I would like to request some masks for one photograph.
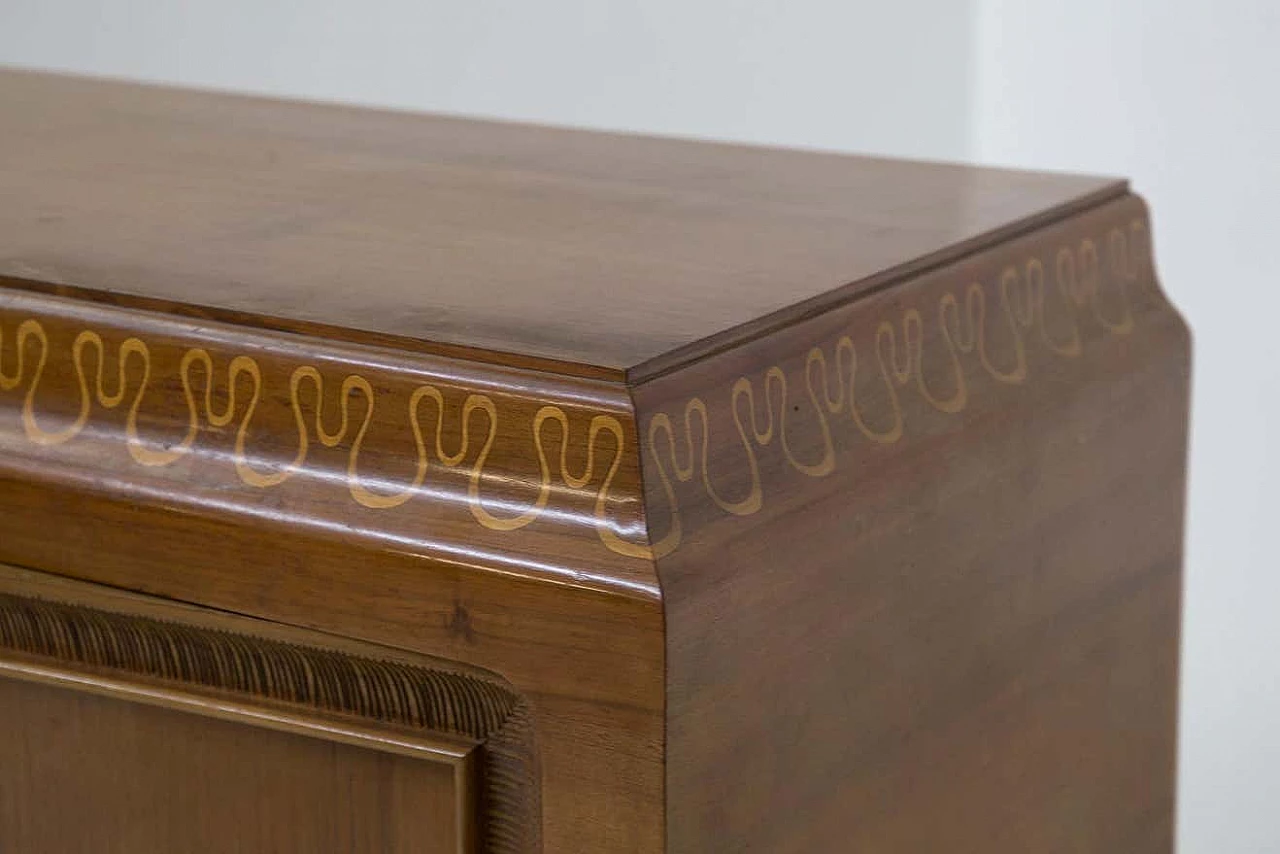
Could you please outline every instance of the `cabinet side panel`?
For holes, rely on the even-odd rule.
[[[670,851],[1166,852],[1172,849],[1177,666],[1189,345],[1186,328],[1155,285],[1143,203],[1130,197],[1035,232],[637,389],[648,514],[665,599],[668,637],[668,846]]]

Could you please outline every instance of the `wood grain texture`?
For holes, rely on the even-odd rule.
[[[1169,852],[1172,848],[1181,529],[1188,373],[1186,329],[1155,287],[1142,203],[1127,198],[1029,235],[635,389],[638,419],[651,446],[644,460],[649,519],[666,608],[668,851]]]
[[[460,854],[455,823],[455,782],[448,766],[307,738],[64,689],[0,678],[0,712],[9,734],[0,738],[0,846],[6,851],[63,854],[90,850],[109,854],[177,851],[387,854]]]
[[[301,104],[7,72],[0,79],[0,252],[0,561],[44,572],[0,571],[0,602],[45,600],[112,614],[117,635],[150,639],[153,624],[179,623],[205,639],[252,619],[244,660],[311,645],[334,674],[368,659],[392,663],[366,682],[391,698],[423,668],[503,686],[518,701],[501,713],[512,744],[530,745],[541,806],[515,824],[547,852],[826,851],[1161,854],[1170,852],[1189,337],[1155,282],[1146,208],[1119,182],[639,138]],[[90,745],[117,727],[187,727],[72,696],[56,686],[7,697],[16,716],[61,707]],[[208,684],[138,652],[131,677],[162,682],[169,711],[245,684]],[[26,631],[22,654],[71,670],[104,666],[54,634]],[[290,702],[260,685],[254,702]]]
[[[337,337],[346,337],[594,376],[648,375],[862,292],[887,275],[942,261],[1006,233],[1123,192],[1122,182],[626,136],[313,105],[0,71],[0,274],[38,286],[72,286],[78,295]]]

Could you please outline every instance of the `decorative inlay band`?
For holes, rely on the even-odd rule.
[[[363,507],[380,510],[398,507],[421,495],[432,463],[448,469],[468,468],[467,507],[475,522],[492,531],[511,532],[528,526],[542,515],[554,490],[561,484],[571,490],[588,490],[598,479],[593,510],[598,539],[613,552],[634,558],[648,555],[648,547],[622,539],[607,516],[612,489],[626,449],[626,432],[617,416],[594,413],[587,428],[586,457],[579,474],[570,463],[571,421],[562,406],[544,404],[533,413],[529,438],[537,458],[539,474],[533,503],[506,513],[494,512],[482,489],[503,414],[491,396],[468,393],[460,406],[460,426],[457,450],[445,449],[446,397],[438,386],[423,383],[412,390],[404,417],[414,440],[414,472],[408,485],[374,490],[362,478],[360,459],[379,398],[370,379],[355,373],[345,376],[336,394],[340,416],[336,429],[327,429],[323,415],[326,387],[324,376],[312,365],[297,366],[289,377],[289,404],[296,429],[296,450],[289,461],[266,470],[255,466],[247,437],[264,396],[264,374],[258,360],[245,354],[232,357],[226,367],[226,404],[219,409],[214,396],[215,359],[205,348],[189,348],[183,353],[177,373],[186,407],[185,433],[178,442],[162,446],[141,436],[139,422],[146,415],[142,402],[153,382],[153,353],[145,341],[131,336],[116,350],[114,378],[109,381],[107,346],[99,332],[85,329],[74,338],[70,355],[78,392],[78,410],[69,423],[47,428],[37,408],[37,395],[51,357],[49,336],[39,319],[27,318],[17,325],[12,369],[5,370],[4,329],[0,327],[0,391],[25,390],[20,411],[25,438],[39,446],[56,446],[77,438],[89,425],[94,403],[111,411],[128,402],[123,438],[130,457],[142,467],[161,467],[175,464],[194,449],[204,421],[211,428],[235,427],[232,463],[239,481],[256,489],[268,489],[285,483],[305,467],[313,439],[328,448],[346,447],[345,485],[351,499]],[[559,426],[559,453],[548,453],[546,434],[551,423]],[[302,397],[307,390],[314,394],[314,419],[309,425]],[[363,418],[352,419],[352,398],[363,398]],[[243,377],[249,381],[248,400],[237,400]],[[193,374],[205,377],[202,396]],[[32,365],[28,359],[29,348],[37,352]],[[89,351],[96,370],[87,369]]]
[[[272,490],[309,471],[317,447],[342,453],[343,465],[324,478],[324,489],[339,479],[350,503],[376,512],[402,508],[435,489],[431,471],[453,475],[472,522],[491,532],[519,532],[551,512],[553,498],[580,506],[579,516],[611,553],[644,560],[671,552],[683,538],[676,483],[693,483],[723,513],[747,517],[765,506],[760,450],[776,448],[789,468],[808,478],[826,477],[838,467],[837,430],[882,446],[902,442],[909,424],[908,394],[934,411],[954,416],[971,408],[978,375],[1004,386],[1019,387],[1030,381],[1032,347],[1065,361],[1079,358],[1095,337],[1127,337],[1136,321],[1129,297],[1147,256],[1145,221],[1136,217],[1097,240],[1087,237],[1049,250],[1032,250],[988,281],[941,288],[933,285],[867,325],[870,299],[849,316],[858,328],[782,357],[757,376],[737,376],[719,406],[735,430],[727,441],[743,468],[714,475],[714,404],[697,395],[649,418],[640,436],[669,508],[648,521],[652,546],[637,541],[638,518],[622,524],[615,516],[637,490],[624,419],[584,404],[514,398],[508,403],[478,389],[415,381],[411,387],[377,372],[345,371],[340,381],[309,362],[286,364],[242,352],[218,356],[205,347],[151,343],[133,335],[118,344],[113,359],[101,333],[82,327],[59,356],[41,319],[27,315],[8,338],[0,324],[0,392],[21,392],[21,425],[26,441],[42,448],[63,445],[93,429],[95,409],[123,412],[123,429],[114,428],[136,466],[155,469],[176,465],[199,450],[205,432],[227,433],[231,451],[203,454],[252,490]],[[41,388],[53,369],[60,371],[63,412],[45,412]],[[374,424],[399,437],[401,452],[370,448],[367,439]],[[799,450],[793,436],[802,429],[819,438]],[[163,413],[146,401],[162,385]],[[265,441],[257,422],[267,415],[275,419]],[[154,367],[158,348],[171,363],[164,373]],[[165,429],[181,431],[167,443],[154,435]],[[745,487],[725,488],[740,472],[747,477]],[[268,384],[282,386],[287,375],[287,393],[268,394]],[[398,474],[386,475],[387,460],[399,461]],[[384,385],[394,381],[400,390],[389,397]],[[502,466],[492,463],[503,442]],[[372,474],[367,458],[383,461]],[[265,442],[271,453],[254,450]]]
[[[659,411],[646,424],[647,449],[671,512],[662,537],[653,536],[653,552],[658,558],[673,551],[682,540],[681,511],[674,484],[697,480],[704,495],[724,513],[740,516],[756,514],[765,504],[758,449],[776,447],[791,470],[816,479],[835,472],[838,458],[832,432],[843,425],[874,445],[891,445],[902,441],[908,424],[901,394],[910,388],[934,411],[954,415],[965,411],[972,399],[969,364],[975,360],[984,374],[1002,385],[1020,386],[1029,380],[1028,348],[1034,344],[1063,359],[1076,359],[1085,351],[1081,322],[1093,322],[1111,336],[1127,336],[1135,325],[1128,290],[1138,279],[1145,252],[1146,222],[1135,217],[1126,228],[1111,228],[1106,239],[1106,271],[1097,242],[1090,237],[1055,251],[1051,275],[1039,256],[1004,267],[995,283],[999,306],[989,312],[987,288],[979,281],[936,297],[934,318],[946,371],[925,372],[926,315],[916,307],[905,308],[896,320],[880,319],[868,344],[846,334],[808,351],[797,377],[775,363],[757,379],[740,375],[728,390],[728,408],[750,484],[742,495],[725,494],[716,484],[709,460],[714,445],[707,401],[694,396],[674,415]],[[788,437],[797,406],[791,406],[790,388],[801,386],[820,440],[821,452],[806,458],[799,455]],[[870,351],[876,383],[871,394],[860,390],[857,380],[860,357]],[[1005,347],[992,346],[993,325],[1000,325]],[[757,395],[763,396],[763,415],[758,418]],[[874,398],[875,406],[864,405],[864,398]]]

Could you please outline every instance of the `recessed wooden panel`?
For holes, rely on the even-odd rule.
[[[0,848],[4,852],[197,852],[350,852],[356,854],[456,854],[463,850],[457,805],[470,796],[469,780],[457,778],[452,765],[38,683],[0,677]]]
[[[536,759],[524,701],[493,675],[443,660],[0,566],[0,853],[105,851],[424,852],[530,854],[540,851]]]

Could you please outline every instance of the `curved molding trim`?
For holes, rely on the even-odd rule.
[[[199,325],[56,298],[0,291],[0,406],[8,396],[27,447],[76,462],[68,449],[89,439],[115,447],[145,479],[171,469],[183,486],[164,495],[193,501],[188,471],[215,496],[247,512],[261,512],[255,493],[280,493],[268,505],[291,521],[329,525],[475,563],[507,562],[533,573],[657,596],[651,561],[680,545],[683,527],[675,483],[696,482],[706,498],[727,515],[750,516],[765,506],[759,452],[775,448],[802,477],[824,478],[839,466],[834,436],[842,428],[874,445],[894,445],[909,436],[907,396],[913,395],[933,411],[956,416],[973,406],[978,375],[1010,388],[1034,383],[1028,354],[1036,347],[1061,360],[1077,360],[1097,337],[1128,337],[1136,324],[1129,293],[1150,269],[1146,217],[1127,214],[1082,237],[1091,214],[1068,226],[1069,238],[1033,236],[1030,248],[996,248],[992,259],[1008,258],[992,281],[953,281],[906,308],[891,304],[862,331],[840,334],[729,382],[722,396],[692,395],[653,414],[639,430],[624,386],[402,354],[241,329],[203,322]],[[581,555],[606,555],[599,579],[583,578],[582,561],[548,565],[538,533],[581,544]],[[641,510],[640,455],[645,454],[664,504],[646,526]],[[788,435],[806,427],[822,436],[818,451],[797,452]],[[875,296],[849,305],[862,329]],[[740,459],[734,471],[713,472],[714,458]],[[712,423],[728,418],[734,434],[713,437]],[[749,475],[741,495],[716,485]],[[477,533],[445,536],[463,518]],[[720,445],[741,450],[711,454]]]

